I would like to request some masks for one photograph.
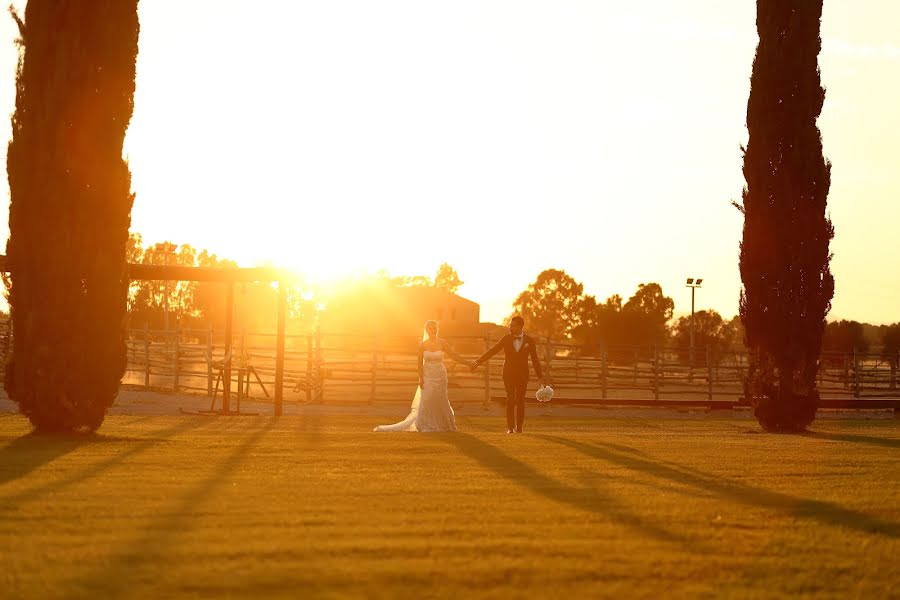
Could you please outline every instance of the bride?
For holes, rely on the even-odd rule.
[[[448,375],[443,361],[445,354],[457,362],[469,366],[473,364],[453,351],[447,341],[438,337],[438,325],[436,321],[430,320],[425,323],[425,334],[418,350],[418,367],[419,385],[412,404],[410,413],[403,421],[390,425],[378,425],[373,431],[407,431],[430,432],[457,431],[455,416],[448,397]]]

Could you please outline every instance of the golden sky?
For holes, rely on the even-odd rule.
[[[136,194],[132,228],[150,241],[169,240],[204,247],[248,265],[265,262],[294,267],[324,280],[384,267],[394,274],[433,273],[441,262],[451,262],[466,283],[460,293],[480,303],[486,321],[505,317],[513,298],[545,267],[563,268],[601,299],[618,292],[627,298],[641,282],[657,281],[676,301],[676,314],[691,310],[685,276],[704,277],[696,306],[735,315],[740,284],[737,261],[742,216],[729,203],[743,188],[739,145],[746,141],[745,113],[756,34],[753,0],[648,0],[632,3],[595,0],[313,1],[143,0],[140,7],[141,31],[135,113],[126,143]],[[879,323],[900,321],[900,279],[892,269],[900,250],[900,149],[900,43],[896,34],[900,4],[894,0],[825,0],[821,65],[827,96],[821,124],[827,157],[834,162],[829,208],[836,227],[833,268],[838,283],[832,316]],[[11,114],[14,96],[15,32],[10,18],[0,17],[0,104]]]

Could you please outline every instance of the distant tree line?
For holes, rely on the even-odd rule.
[[[131,281],[128,295],[128,326],[133,329],[147,328],[157,330],[224,328],[226,317],[226,285],[218,282],[173,281]],[[177,244],[167,241],[145,246],[141,234],[131,233],[126,252],[127,263],[136,264],[229,268],[237,267],[237,263],[205,250],[198,250],[189,244]],[[236,284],[234,311],[235,328],[251,331],[273,330],[275,326],[278,296],[277,288],[267,282]],[[315,318],[315,301],[306,286],[300,284],[288,287],[287,298],[289,321],[294,328],[311,325]]]
[[[900,353],[900,322],[887,325],[875,325],[849,320],[840,320],[827,323],[824,330],[822,347],[824,352],[848,354],[853,352],[878,354],[884,359],[898,367],[898,353]]]
[[[433,278],[426,275],[404,276],[391,276],[385,271],[381,271],[378,276],[382,280],[392,285],[399,287],[434,287],[446,290],[455,294],[464,283],[460,278],[458,273],[452,266],[447,263],[442,263]]]
[[[673,323],[674,300],[666,295],[659,283],[642,283],[627,301],[617,294],[601,302],[594,296],[584,293],[584,286],[561,269],[549,269],[542,272],[513,302],[513,313],[525,317],[529,331],[539,336],[562,343],[571,343],[580,347],[583,356],[596,356],[603,347],[610,349],[612,359],[628,359],[634,357],[634,352],[624,348],[631,345],[644,354],[652,352],[653,347],[676,346],[687,361],[690,347],[690,317],[682,317]],[[696,311],[694,318],[695,348],[712,348],[719,352],[732,349],[743,342],[739,317],[726,321],[714,310]]]
[[[616,293],[600,303],[593,295],[584,294],[584,286],[562,270],[548,269],[515,298],[512,314],[519,314],[527,319],[529,331],[543,338],[580,346],[583,356],[596,356],[601,347],[613,348],[611,358],[633,358],[635,353],[623,347],[641,347],[643,353],[652,352],[653,346],[676,348],[680,361],[688,363],[690,350],[690,315],[673,319],[674,303],[657,283],[640,284],[634,294],[626,301]],[[166,311],[168,307],[169,329],[200,329],[225,327],[225,292],[223,283],[195,282],[131,281],[128,295],[128,328],[162,330],[166,325]],[[826,359],[844,360],[843,355],[854,353],[877,353],[897,366],[900,349],[900,322],[888,325],[874,325],[851,320],[839,320],[826,323],[821,347]],[[236,262],[190,245],[164,242],[145,245],[141,234],[131,233],[126,248],[127,263],[228,268],[237,266]],[[703,361],[707,350],[715,356],[743,351],[744,330],[739,316],[726,319],[715,310],[705,309],[694,313],[694,343],[697,361]],[[275,327],[277,290],[268,283],[238,284],[235,307],[235,327],[249,331],[268,331]],[[323,305],[319,294],[301,284],[288,289],[289,328],[294,331],[311,330]],[[391,275],[384,270],[376,275],[378,280],[397,287],[437,287],[456,294],[463,283],[456,269],[444,262],[433,277],[422,275]],[[7,298],[9,284],[6,276]]]
[[[591,295],[585,294],[583,285],[561,269],[549,269],[542,272],[514,301],[512,314],[523,315],[532,333],[558,342],[579,345],[584,356],[594,356],[603,345],[633,356],[633,352],[622,351],[624,346],[641,346],[644,353],[652,352],[653,346],[676,348],[683,363],[689,361],[691,318],[688,314],[673,321],[674,301],[665,295],[659,283],[640,284],[634,294],[626,301],[619,295],[614,295],[601,302]],[[840,320],[827,323],[824,330],[822,349],[824,353],[876,352],[896,364],[900,350],[900,323],[879,326],[853,321]],[[694,345],[697,355],[694,360],[703,361],[707,351],[718,357],[729,351],[743,352],[745,332],[740,317],[724,318],[716,310],[708,309],[694,312]]]
[[[133,329],[147,328],[157,330],[223,328],[226,317],[226,296],[224,284],[215,282],[173,281],[131,281],[128,295],[128,326]],[[129,236],[126,252],[126,261],[131,264],[165,265],[197,267],[236,268],[238,263],[205,250],[199,250],[188,244],[178,244],[168,241],[145,245],[141,234],[133,233]],[[278,291],[269,283],[236,283],[234,324],[236,328],[251,331],[266,331],[275,329]],[[288,287],[288,328],[295,332],[311,330],[315,326],[317,315],[323,308],[327,294],[301,283]],[[423,286],[441,288],[455,294],[463,283],[454,267],[445,263],[440,265],[434,277],[421,275],[409,276],[392,276],[384,271],[377,274],[375,279],[392,286],[402,287]]]

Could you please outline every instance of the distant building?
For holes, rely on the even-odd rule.
[[[426,320],[438,320],[442,337],[455,337],[464,336],[483,337],[483,328],[480,322],[480,307],[477,303],[441,288],[420,286],[398,287],[382,284],[371,284],[340,295],[330,300],[320,317],[320,329],[323,334],[380,336],[386,341],[409,343],[409,339],[421,340]],[[395,338],[406,338],[405,342]]]

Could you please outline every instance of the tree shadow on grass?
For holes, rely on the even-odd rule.
[[[75,434],[61,435],[42,434],[33,431],[15,439],[0,449],[0,486],[12,481],[18,480],[44,465],[53,461],[84,445],[93,443],[96,434],[84,435]]]
[[[41,433],[32,431],[11,441],[0,449],[0,486],[16,480],[80,447],[111,442],[143,441],[147,438],[112,436],[99,433]]]
[[[893,538],[900,537],[900,523],[888,521],[846,508],[831,502],[800,498],[704,473],[692,468],[642,458],[624,454],[617,450],[606,447],[601,443],[591,445],[556,436],[540,435],[544,439],[568,447],[594,458],[657,477],[703,490],[742,504],[786,512],[800,518],[814,520],[826,525],[847,527],[866,533],[871,533]]]
[[[212,496],[217,488],[224,484],[239,465],[246,460],[249,452],[278,421],[278,417],[269,417],[265,423],[248,435],[246,439],[216,466],[212,474],[189,490],[178,502],[176,507],[166,511],[146,527],[138,538],[107,561],[103,570],[81,580],[78,587],[90,589],[92,597],[96,592],[100,597],[123,597],[147,573],[146,569],[159,569],[170,559],[175,539],[191,530],[194,526],[196,509]]]
[[[821,439],[844,442],[865,444],[897,449],[900,449],[900,439],[888,438],[855,434],[838,434],[810,431],[800,435],[803,437],[809,437],[815,439]]]
[[[474,422],[467,416],[457,422],[465,425],[465,429],[487,433],[501,433],[501,428],[497,427],[490,427]],[[618,449],[623,452],[626,452],[638,455],[646,456],[646,453],[636,448],[628,446],[616,444],[609,442],[605,442],[605,445]],[[502,429],[505,430],[505,422],[504,420]]]
[[[622,503],[612,496],[602,494],[594,487],[575,487],[564,484],[542,474],[527,463],[510,456],[494,446],[474,436],[463,432],[440,436],[441,439],[456,447],[461,453],[472,458],[501,476],[535,493],[555,502],[612,519],[653,538],[664,541],[689,545],[697,543],[660,526],[646,521],[632,512]]]
[[[19,505],[59,491],[69,486],[99,475],[127,459],[134,457],[156,445],[170,441],[171,437],[196,428],[210,422],[205,417],[193,418],[188,417],[174,426],[160,430],[150,430],[151,437],[122,437],[99,434],[83,434],[53,435],[30,433],[15,440],[0,450],[0,468],[0,485],[26,475],[41,466],[82,446],[94,444],[133,442],[122,452],[62,477],[6,497],[0,497],[0,505],[6,513]]]

